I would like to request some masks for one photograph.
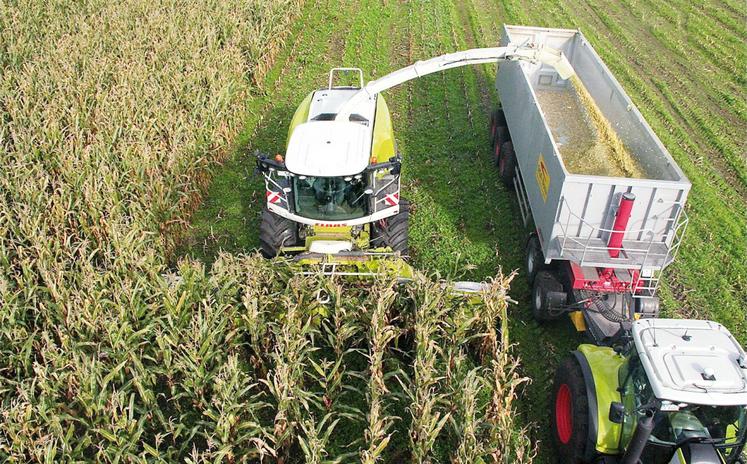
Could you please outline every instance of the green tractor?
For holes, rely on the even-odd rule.
[[[742,453],[747,435],[747,356],[737,341],[722,325],[710,321],[659,319],[642,319],[633,323],[628,339],[624,346],[615,348],[584,344],[560,364],[556,372],[553,390],[551,427],[559,459],[561,463],[650,464],[714,464],[743,462]]]

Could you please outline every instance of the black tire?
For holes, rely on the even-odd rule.
[[[491,113],[490,124],[490,133],[491,141],[492,145],[495,145],[496,139],[496,131],[498,127],[502,126],[506,126],[506,121],[504,113],[502,109],[498,108]]]
[[[285,246],[295,246],[298,242],[298,227],[296,223],[290,220],[277,215],[264,208],[261,216],[260,235],[260,247],[262,255],[267,258],[271,258],[276,257],[279,253],[281,248]]]
[[[399,201],[400,212],[396,215],[379,221],[373,224],[371,242],[374,247],[389,247],[394,251],[404,255],[408,255],[409,220],[410,202],[402,197]]]
[[[540,271],[550,269],[544,262],[544,257],[539,240],[536,234],[532,234],[529,238],[527,242],[525,260],[525,265],[527,273],[527,279],[530,286],[533,285],[536,276]]]
[[[549,292],[564,292],[563,286],[551,272],[543,269],[536,274],[533,284],[530,304],[533,316],[536,321],[541,323],[557,319],[563,312],[554,310],[550,298]]]
[[[500,151],[502,147],[505,142],[510,141],[510,134],[508,128],[505,126],[499,126],[496,130],[496,134],[494,140],[493,146],[494,152],[494,157],[497,167],[498,165],[498,161],[500,157]]]
[[[553,395],[551,401],[551,427],[553,438],[560,462],[570,464],[584,464],[588,462],[586,452],[589,430],[589,409],[586,384],[581,366],[575,357],[569,357],[561,362],[555,373],[553,388]]]
[[[498,159],[498,168],[500,177],[506,189],[510,191],[514,190],[514,186],[513,179],[515,175],[516,165],[516,159],[512,141],[509,140],[503,143],[500,150],[500,155]]]

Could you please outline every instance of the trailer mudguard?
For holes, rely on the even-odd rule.
[[[309,116],[310,109],[314,91],[311,91],[306,97],[300,104],[296,110],[292,119],[289,126],[288,134],[286,142],[286,150],[292,134],[295,128],[299,125],[306,122]]]
[[[616,353],[612,348],[582,343],[574,354],[579,361],[586,381],[589,410],[589,451],[595,450],[599,453],[616,454],[620,452],[621,425],[609,421],[609,410],[612,402],[620,401],[619,382],[619,370],[625,361],[624,357]]]

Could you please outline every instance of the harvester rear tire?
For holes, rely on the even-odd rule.
[[[514,190],[514,179],[516,167],[516,158],[512,142],[510,140],[503,143],[500,150],[500,155],[498,159],[498,168],[500,177],[507,190],[512,191]]]
[[[491,113],[490,124],[490,132],[491,142],[493,146],[496,144],[496,140],[497,128],[502,126],[506,127],[506,121],[504,113],[502,109],[498,108]]]
[[[285,246],[293,246],[297,244],[298,240],[298,227],[296,223],[273,213],[267,209],[264,209],[261,216],[260,235],[260,247],[262,255],[267,258],[271,258],[276,257],[279,253],[281,248]]]
[[[404,255],[408,255],[409,220],[410,202],[402,197],[399,201],[400,212],[396,215],[373,223],[371,240],[374,247],[389,247],[393,251]]]
[[[563,313],[553,310],[549,296],[550,292],[562,293],[564,290],[563,286],[551,271],[544,270],[538,272],[535,277],[532,288],[531,300],[530,304],[533,316],[536,321],[541,323],[551,321],[557,319]]]
[[[571,464],[586,464],[586,446],[589,430],[589,409],[586,384],[580,362],[574,357],[569,357],[562,361],[555,373],[553,388],[553,394],[550,402],[551,408],[551,427],[554,442],[560,462]]]

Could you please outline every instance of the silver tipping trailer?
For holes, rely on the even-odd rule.
[[[527,272],[533,286],[532,311],[539,321],[549,320],[567,312],[579,330],[589,330],[598,343],[611,342],[622,327],[636,317],[658,315],[658,301],[655,296],[662,270],[673,261],[687,223],[684,207],[691,184],[615,78],[580,31],[504,25],[501,43],[533,43],[561,50],[569,60],[577,76],[644,175],[632,177],[580,174],[594,160],[583,158],[564,161],[563,156],[579,139],[574,131],[590,119],[572,104],[576,94],[570,79],[564,81],[551,66],[526,61],[505,63],[499,66],[496,81],[502,107],[493,113],[491,126],[494,150],[501,177],[508,188],[516,190],[523,220],[533,230],[527,245]]]

